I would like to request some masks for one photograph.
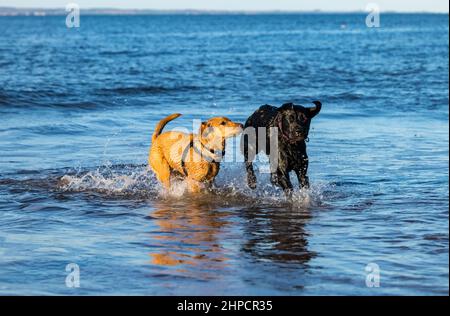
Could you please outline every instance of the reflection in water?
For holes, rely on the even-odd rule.
[[[243,250],[259,260],[283,263],[294,263],[306,264],[310,259],[314,257],[314,253],[308,250],[308,235],[304,228],[306,223],[310,220],[311,216],[307,209],[303,210],[284,208],[266,210],[258,209],[248,209],[244,215],[247,219],[245,229],[246,240],[243,246]]]
[[[215,209],[205,201],[197,200],[185,200],[181,203],[180,201],[159,201],[155,203],[156,209],[151,215],[155,223],[159,228],[158,234],[154,237],[157,245],[155,249],[150,255],[152,264],[164,266],[178,266],[178,271],[183,271],[188,266],[201,266],[204,272],[209,269],[223,269],[226,265],[227,256],[224,249],[220,244],[221,239],[219,235],[226,226],[229,225],[226,218],[230,216],[230,212],[213,210]]]
[[[298,269],[298,264],[305,264],[315,255],[307,249],[308,241],[304,226],[311,217],[308,210],[291,209],[287,207],[279,208],[220,208],[220,201],[216,201],[218,197],[213,195],[206,198],[188,199],[171,201],[163,200],[155,201],[156,210],[151,213],[151,217],[158,228],[155,233],[153,242],[154,246],[150,255],[152,264],[174,271],[180,272],[185,276],[194,276],[203,279],[215,276],[214,271],[223,270],[228,267],[227,261],[236,259],[236,250],[241,249],[239,256],[243,255],[251,257],[260,263],[271,262],[294,264]]]

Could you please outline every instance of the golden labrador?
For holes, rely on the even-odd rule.
[[[243,126],[242,124],[233,122],[229,119],[225,117],[215,117],[201,123],[199,134],[189,134],[176,131],[161,133],[166,124],[171,121],[180,116],[182,114],[176,113],[161,120],[156,127],[152,139],[152,144],[149,155],[149,164],[159,180],[166,189],[170,188],[172,175],[180,175],[188,181],[188,187],[190,192],[199,192],[203,188],[210,186],[219,171],[220,162],[224,155],[225,151],[225,139],[241,134]]]

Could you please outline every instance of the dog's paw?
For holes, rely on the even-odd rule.
[[[252,190],[256,189],[257,184],[256,183],[256,177],[253,175],[248,175],[247,183],[248,183],[249,188],[253,189]]]

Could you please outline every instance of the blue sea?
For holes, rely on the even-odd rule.
[[[436,295],[449,295],[449,14],[382,14],[380,28],[366,28],[365,14],[308,14],[87,16],[81,15],[80,28],[66,28],[64,16],[28,17],[0,17],[0,295]],[[171,192],[164,192],[146,164],[154,126],[162,117],[178,111],[184,115],[167,126],[193,129],[192,122],[222,115],[242,123],[261,104],[280,105],[288,101],[309,106],[314,99],[323,102],[322,112],[313,120],[308,144],[310,189],[295,192],[293,200],[288,202],[278,188],[273,187],[264,171],[264,156],[257,162],[259,186],[254,192],[247,187],[244,164],[239,160],[223,163],[213,192],[194,196],[186,194],[181,183]],[[79,286],[67,281],[74,265],[79,268]],[[231,155],[239,140],[233,138],[226,146]]]

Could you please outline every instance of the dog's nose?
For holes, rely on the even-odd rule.
[[[245,128],[244,127],[244,125],[240,123],[238,124],[241,129]]]

